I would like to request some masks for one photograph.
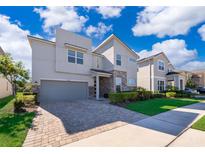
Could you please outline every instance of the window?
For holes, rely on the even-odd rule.
[[[163,81],[158,80],[158,91],[164,91],[165,89],[164,90],[165,84],[165,82]]]
[[[68,54],[68,62],[73,63],[75,63],[75,51],[70,51],[69,49]]]
[[[83,53],[79,52],[77,52],[77,64],[83,64]]]
[[[79,52],[77,52],[69,50],[68,53],[68,62],[71,63],[83,64],[83,53]]]
[[[118,92],[122,91],[121,90],[122,79],[120,77],[116,77],[116,91]]]
[[[117,54],[116,59],[116,63],[117,65],[121,66],[121,55]]]
[[[172,69],[168,68],[168,72],[172,72]]]
[[[184,80],[180,79],[180,90],[181,90],[185,89],[183,87],[183,81]]]
[[[165,69],[164,66],[164,62],[163,61],[159,61],[158,64],[158,69],[163,71]]]
[[[128,79],[128,84],[131,85],[136,85],[136,80],[134,79]]]
[[[131,62],[135,62],[134,63],[137,61],[133,58],[129,58],[130,63]]]

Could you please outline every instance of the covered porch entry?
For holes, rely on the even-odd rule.
[[[169,72],[169,74],[168,72],[166,76],[167,78],[167,85],[170,86],[175,87],[179,90],[184,90],[185,88],[185,79],[183,75],[182,75],[178,72]]]
[[[94,95],[96,98],[96,100],[100,100],[100,98],[102,98],[106,96],[112,89],[112,77],[111,79],[112,73],[104,70],[92,69],[91,68],[92,75],[94,79]]]

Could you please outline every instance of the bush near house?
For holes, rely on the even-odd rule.
[[[109,95],[109,99],[111,103],[116,103],[129,102],[139,100],[145,100],[150,99],[154,97],[160,98],[163,97],[161,94],[153,94],[153,92],[151,91],[146,91],[142,90],[140,91],[136,91],[126,92],[114,93],[110,93]]]
[[[120,92],[114,93],[110,93],[109,95],[109,99],[111,103],[120,103],[136,101],[142,100],[146,100],[154,98],[165,98],[163,97],[172,98],[190,98],[191,96],[191,95],[182,91],[177,90],[173,91],[168,91],[164,93],[154,92],[145,90],[145,89],[140,87],[140,88],[135,89],[132,91]]]
[[[176,92],[166,92],[166,97],[172,98],[176,97]]]
[[[36,95],[26,94],[26,95],[23,93],[17,93],[16,98],[14,104],[15,113],[16,112],[23,112],[25,111],[25,107],[26,108],[34,107],[36,102]]]
[[[177,91],[173,92],[166,92],[166,97],[167,97],[171,98],[169,97],[176,98],[174,97],[178,98],[176,97],[186,98],[190,98],[191,96],[191,94],[183,92],[184,91]]]

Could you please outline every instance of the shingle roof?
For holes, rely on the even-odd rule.
[[[100,73],[104,73],[113,74],[111,72],[103,70],[97,69],[91,69],[91,71],[100,72]]]

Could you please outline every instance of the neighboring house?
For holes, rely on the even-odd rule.
[[[148,89],[146,90],[157,91],[161,91],[166,90],[166,88],[168,85],[177,87],[178,89],[183,90],[184,90],[186,81],[186,76],[181,73],[176,71],[174,67],[169,60],[166,55],[162,52],[158,53],[149,57],[144,58],[137,61],[138,65],[137,81],[137,85],[141,87]]]
[[[192,72],[192,74],[191,78],[198,88],[199,87],[205,87],[205,70],[196,70]]]
[[[6,97],[7,96],[12,95],[12,87],[10,83],[9,84],[8,80],[3,77],[4,76],[0,74],[0,98]],[[0,46],[0,55],[4,54],[4,52],[2,48]]]
[[[56,42],[49,41],[31,36],[27,36],[32,49],[32,81],[39,86],[39,97],[40,101],[64,101],[80,99],[85,99],[89,97],[96,97],[97,100],[110,92],[114,92],[121,89],[122,91],[129,90],[137,86],[137,71],[138,67],[136,62],[139,56],[128,47],[118,38],[112,34],[92,52],[91,47],[92,47],[92,43],[90,39],[62,29],[57,29],[56,34]]]

